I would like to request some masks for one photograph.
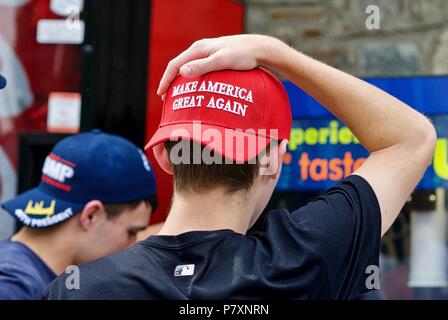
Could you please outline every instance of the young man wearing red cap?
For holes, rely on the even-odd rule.
[[[199,41],[169,63],[158,92],[165,100],[160,126],[147,146],[153,149],[160,167],[174,176],[174,195],[169,215],[159,234],[139,243],[131,249],[81,266],[82,283],[79,290],[68,290],[64,285],[65,277],[58,279],[50,286],[49,299],[226,299],[286,298],[291,299],[351,299],[379,284],[369,283],[368,275],[378,266],[380,239],[390,226],[431,161],[436,137],[434,128],[425,117],[386,93],[362,81],[301,54],[278,40],[266,36],[241,35]],[[319,101],[348,126],[371,154],[360,168],[302,208],[280,209],[269,212],[261,229],[252,233],[246,233],[259,217],[270,198],[280,174],[291,127],[291,115],[287,95],[280,82],[271,74],[256,66],[262,66],[277,72],[293,82]]]
[[[7,240],[0,241],[0,300],[9,299],[42,299],[47,286],[59,274],[65,272],[68,266],[83,263],[129,247],[135,243],[137,234],[147,226],[151,210],[156,206],[155,181],[152,170],[144,153],[130,142],[120,137],[103,133],[98,130],[94,131],[71,136],[60,141],[46,158],[42,171],[41,183],[36,187],[2,204],[2,207],[23,225],[20,231]],[[76,276],[70,267],[68,274]],[[73,280],[72,285],[76,287],[77,281]]]

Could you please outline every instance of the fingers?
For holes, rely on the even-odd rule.
[[[219,54],[214,54],[210,56],[205,58],[192,61],[187,63],[180,68],[180,74],[185,77],[193,77],[200,76],[209,72],[213,71],[217,71],[227,68],[223,60]]]
[[[161,96],[162,101],[165,101],[166,96],[166,92],[170,84],[174,80],[178,73],[185,77],[194,77],[202,75],[212,71],[216,71],[226,69],[227,67],[224,62],[224,59],[220,58],[219,54],[214,54],[210,56],[205,58],[195,60],[187,63],[183,65],[181,62],[187,60],[184,58],[169,64],[163,76],[158,89],[157,94]],[[191,57],[194,55],[190,55],[190,59]]]
[[[199,42],[196,42],[178,56],[169,62],[160,82],[157,92],[158,95],[163,95],[167,90],[169,86],[174,79],[178,75],[180,67],[186,63],[193,60],[202,58],[206,56],[207,54],[203,45]]]

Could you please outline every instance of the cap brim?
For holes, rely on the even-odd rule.
[[[218,126],[199,123],[179,123],[161,127],[160,126],[145,147],[145,149],[151,148],[163,142],[171,140],[176,140],[180,138],[185,139],[199,143],[216,152],[226,158],[238,163],[248,162],[254,159],[265,150],[272,140],[269,137],[245,131],[226,128]]]
[[[2,208],[4,209],[14,217],[22,224],[32,228],[43,228],[52,226],[60,223],[68,219],[83,208],[84,204],[65,201],[56,198],[44,192],[38,188],[34,188],[2,204]]]

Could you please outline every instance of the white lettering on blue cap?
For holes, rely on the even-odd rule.
[[[148,170],[146,171],[151,172],[151,168],[149,164],[149,162],[144,152],[140,149],[138,149],[138,151],[142,159],[145,170]]]
[[[74,175],[74,169],[71,167],[54,159],[51,158],[51,156],[47,156],[43,167],[42,173],[62,183],[64,183],[66,179],[71,179]]]

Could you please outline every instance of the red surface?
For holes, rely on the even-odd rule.
[[[161,117],[162,102],[156,94],[158,85],[167,63],[173,58],[184,50],[195,41],[204,38],[243,33],[244,8],[241,4],[230,0],[191,0],[187,1],[177,0],[153,0],[150,25],[149,58],[148,105],[147,114],[147,141],[156,130]],[[157,181],[158,195],[160,202],[160,206],[152,216],[151,223],[163,221],[166,217],[172,195],[172,182],[171,177],[162,171],[155,160],[151,150],[148,155],[155,170]]]
[[[176,136],[192,140],[206,145],[225,157],[238,162],[244,162],[254,158],[270,144],[270,139],[280,140],[289,139],[291,130],[291,112],[287,94],[281,82],[270,73],[262,68],[258,68],[250,71],[242,71],[228,70],[217,73],[210,73],[199,77],[189,78],[177,77],[167,94],[163,113],[162,128],[159,129],[147,145],[156,145],[171,138],[174,130],[183,128]],[[229,134],[228,128],[240,129]],[[276,109],[266,108],[269,104],[275,105]],[[191,91],[191,83],[195,84],[194,92]],[[232,84],[227,86],[212,84]],[[201,123],[195,123],[198,119]]]

